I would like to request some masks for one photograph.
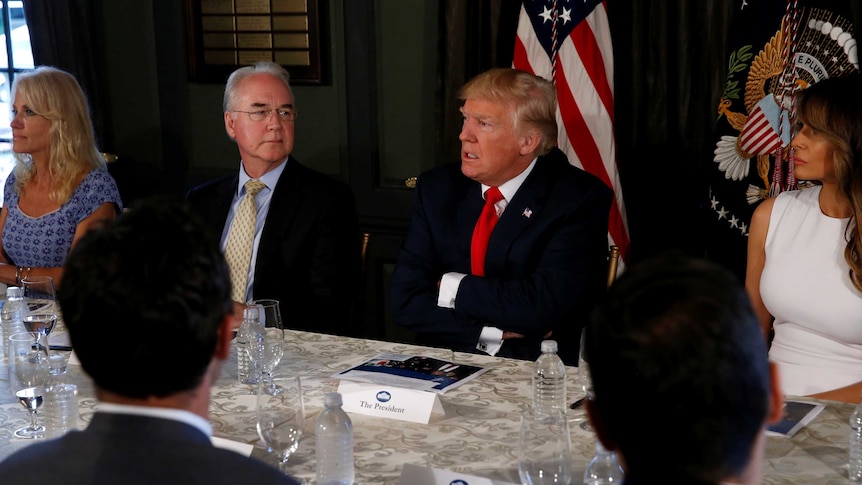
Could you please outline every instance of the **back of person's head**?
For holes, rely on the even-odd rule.
[[[216,238],[194,212],[175,199],[162,197],[146,201],[121,215],[115,221],[87,233],[70,253],[65,266],[63,287],[58,296],[73,347],[83,367],[99,388],[132,398],[161,397],[196,387],[200,382],[213,356],[220,324],[232,311],[229,273]]]
[[[748,464],[753,446],[769,415],[771,383],[766,344],[744,288],[734,275],[715,264],[678,253],[667,253],[632,265],[609,289],[605,300],[597,306],[588,328],[586,352],[593,381],[595,400],[591,405],[598,413],[605,433],[618,447],[632,473],[649,476],[652,470],[664,470],[672,476],[690,477],[692,481],[716,482],[738,475]],[[659,435],[663,444],[655,446]]]
[[[65,186],[56,202],[65,202],[70,195],[76,181],[72,175],[80,173],[83,169],[96,168],[105,168],[105,162],[97,147],[86,96],[77,80],[68,72],[49,66],[40,66],[33,70],[16,74],[11,91],[13,102],[20,103],[19,94],[26,98],[28,108],[37,114],[51,121],[49,132],[51,156],[50,164],[54,176],[62,181]],[[19,161],[16,175],[20,183],[29,179],[30,164],[24,155],[15,153],[15,157]]]
[[[265,74],[272,76],[282,82],[288,90],[296,108],[296,102],[290,84],[290,76],[287,70],[277,63],[266,61],[260,61],[252,65],[239,68],[234,71],[228,78],[225,88],[223,102],[223,111],[233,111],[236,107],[236,101],[238,88],[242,81],[249,77],[254,75]]]
[[[556,90],[550,81],[521,70],[506,68],[494,68],[478,75],[466,83],[459,91],[458,96],[459,100],[464,101],[469,98],[485,100],[512,107],[515,112],[514,126],[517,133],[521,123],[538,130],[543,137],[536,151],[540,155],[546,154],[556,145],[557,137],[556,109],[557,105]]]

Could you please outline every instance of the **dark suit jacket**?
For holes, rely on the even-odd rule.
[[[654,470],[649,470],[649,473],[643,474],[635,474],[629,469],[621,485],[651,485],[659,483],[662,484],[688,485],[720,485],[725,482],[710,481],[697,478],[693,478],[674,469],[669,470],[665,469],[658,469]],[[676,468],[680,468],[680,464],[675,464]],[[660,467],[657,463],[656,467]]]
[[[395,323],[417,331],[419,343],[473,353],[483,325],[524,334],[528,338],[506,340],[497,355],[532,360],[539,356],[542,337],[550,329],[558,342],[561,356],[568,365],[577,365],[580,332],[595,302],[605,292],[608,254],[607,225],[613,194],[597,177],[569,164],[561,150],[553,149],[549,154],[540,158],[501,216],[490,237],[485,266],[486,277],[470,276],[470,244],[474,227],[483,206],[480,184],[462,175],[459,163],[439,166],[421,175],[416,184],[413,212],[408,232],[397,261],[391,284],[391,299]],[[437,307],[438,281],[446,271],[468,274],[461,282],[453,310]]]
[[[89,485],[214,484],[236,485],[241,484],[296,484],[300,483],[270,465],[252,458],[245,457],[235,452],[214,447],[208,437],[192,426],[175,420],[96,412],[86,430],[70,432],[60,438],[36,443],[14,453],[0,463],[0,483],[29,485],[61,484],[68,485],[85,484]]]
[[[285,325],[289,328],[344,335],[355,335],[357,326],[351,324],[352,313],[359,294],[360,272],[360,243],[354,198],[349,187],[333,178],[305,167],[290,156],[274,190],[258,248],[252,296],[256,299],[279,299]],[[194,187],[186,196],[187,201],[199,212],[218,235],[222,234],[239,179],[238,173]]]

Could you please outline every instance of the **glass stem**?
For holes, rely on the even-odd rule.
[[[275,395],[275,393],[276,387],[272,378],[272,373],[267,371],[266,375],[267,385],[271,395]]]
[[[287,465],[288,461],[288,457],[283,455],[280,460],[278,466],[279,470],[283,471],[282,472],[286,473],[288,472]]]

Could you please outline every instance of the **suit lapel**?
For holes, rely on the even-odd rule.
[[[258,248],[256,275],[263,262],[277,260],[278,243],[291,225],[301,205],[301,196],[298,184],[299,175],[297,170],[298,166],[289,158],[283,171],[277,182],[273,192]]]
[[[546,166],[541,157],[532,171],[511,200],[497,223],[490,237],[485,264],[486,275],[493,276],[505,273],[506,257],[514,243],[522,233],[530,227],[535,219],[540,216],[544,203],[544,194],[548,193],[548,186],[551,182],[547,175]]]
[[[468,273],[470,265],[472,235],[477,221],[485,203],[481,193],[481,184],[472,181],[466,186],[468,187],[463,193],[462,199],[458,204],[456,208],[457,220],[457,232],[460,236],[458,243],[460,250],[460,254],[466,255],[466,265]]]
[[[220,227],[224,227],[235,195],[237,190],[239,177],[237,171],[233,177],[229,177],[217,187],[217,191],[212,210],[214,214],[215,219],[221,223]]]

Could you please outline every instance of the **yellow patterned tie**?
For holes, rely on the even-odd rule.
[[[264,183],[257,179],[250,179],[245,184],[246,193],[239,205],[232,223],[225,249],[225,257],[229,265],[232,285],[232,300],[245,303],[247,281],[255,231],[257,212],[255,197],[265,187]]]

